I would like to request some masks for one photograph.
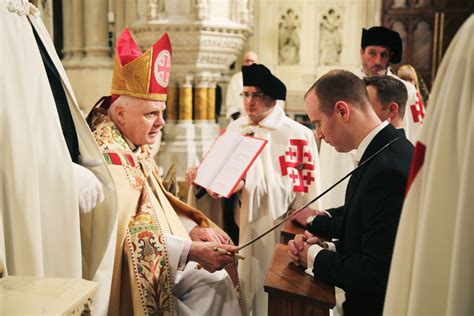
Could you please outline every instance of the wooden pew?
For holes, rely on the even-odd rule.
[[[329,309],[331,309],[336,305],[334,287],[315,280],[310,275],[306,274],[302,268],[297,267],[292,263],[288,253],[288,245],[277,244],[275,250],[266,278],[264,285],[264,289],[268,294],[268,315],[278,315],[285,316],[296,315],[300,316],[313,315],[329,315]]]

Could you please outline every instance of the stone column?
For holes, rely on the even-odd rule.
[[[244,24],[250,23],[249,22],[250,20],[248,6],[248,1],[246,0],[239,0],[238,3],[238,22]]]
[[[108,0],[84,0],[84,8],[85,44],[86,64],[90,67],[110,67],[111,63],[110,52],[108,45],[108,23],[107,19],[108,9]]]
[[[207,111],[208,105],[208,85],[207,80],[201,77],[197,79],[195,83],[194,96],[194,122],[202,122],[207,121],[207,117],[208,115]]]
[[[208,0],[196,0],[195,7],[196,19],[201,21],[207,19],[209,14],[209,5]]]
[[[215,112],[216,110],[216,82],[211,82],[207,90],[208,95],[207,96],[207,118],[211,124],[216,122]]]
[[[177,121],[179,117],[178,96],[178,88],[175,83],[170,83],[170,84],[167,89],[167,99],[166,103],[167,107],[166,109],[167,117],[167,122],[172,123],[170,122],[175,122]]]
[[[147,1],[145,0],[137,0],[136,7],[136,20],[140,23],[147,20]]]
[[[41,14],[40,16],[51,38],[54,38],[54,33],[53,20],[54,16],[53,11],[53,1],[51,0],[44,0],[40,1],[29,1],[31,2],[40,10]]]
[[[153,21],[158,19],[159,7],[159,5],[158,0],[147,0],[147,20],[149,21]]]
[[[191,79],[191,77],[185,77],[179,81],[179,121],[184,123],[187,122],[191,122],[193,118],[192,116],[193,112],[193,103],[192,105],[193,93]]]
[[[68,21],[72,21],[73,12],[72,3],[69,1],[65,1],[62,8],[63,10],[62,15],[63,13],[63,52],[62,50],[63,56],[63,64],[65,64],[70,60],[72,56],[73,36],[73,25]]]
[[[69,23],[71,21],[73,30],[72,31],[72,62],[75,64],[79,64],[81,59],[84,57],[84,36],[83,31],[84,27],[83,10],[83,1],[79,0],[72,0],[72,7],[71,20],[65,22],[65,23]],[[71,5],[71,2],[65,2]]]

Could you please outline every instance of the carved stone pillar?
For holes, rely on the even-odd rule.
[[[192,116],[193,112],[193,102],[192,104],[193,95],[191,79],[189,76],[179,80],[179,122],[191,122],[193,118]]]
[[[207,111],[208,105],[208,93],[207,89],[208,85],[207,81],[203,78],[199,78],[195,84],[194,95],[194,121],[197,122],[207,121],[207,117],[208,115]]]
[[[64,23],[68,23],[72,24],[72,28],[71,58],[64,64],[70,81],[74,88],[79,106],[84,113],[88,113],[97,100],[102,96],[110,94],[112,75],[113,60],[111,56],[111,51],[108,44],[108,10],[109,0],[69,0],[62,3],[66,6],[69,6],[65,12],[69,14],[64,17]]]
[[[215,111],[216,113],[216,82],[211,82],[207,90],[208,95],[207,98],[207,118],[211,124],[216,122]]]
[[[178,121],[179,116],[178,97],[178,88],[175,83],[170,83],[167,90],[167,99],[166,103],[167,107],[166,109],[167,117],[167,122],[170,122],[169,123]]]
[[[63,3],[63,32],[63,64],[67,63],[71,58],[72,54],[73,39],[73,35],[74,26],[68,21],[72,21],[73,11],[72,4],[69,0]]]
[[[80,0],[73,0],[69,3],[70,5],[72,1],[72,13],[71,20],[73,28],[72,37],[72,62],[77,63],[83,58],[84,54],[84,39],[83,28],[84,24],[83,15],[83,2]],[[69,21],[64,21],[67,23]]]
[[[196,3],[195,11],[196,13],[196,19],[201,21],[207,19],[209,14],[208,13],[209,11],[208,0],[197,0]]]
[[[85,41],[85,50],[87,66],[94,67],[109,67],[111,63],[110,52],[108,45],[108,23],[107,19],[108,5],[108,0],[84,0],[84,13]]]
[[[147,14],[148,10],[147,9],[147,5],[146,0],[137,0],[136,7],[136,11],[137,19],[135,19],[139,22],[142,22],[146,20],[147,18]]]
[[[238,0],[238,21],[243,24],[245,24],[249,23],[250,19],[250,16],[248,8],[248,1],[246,0]]]
[[[149,21],[153,21],[157,19],[158,19],[159,7],[159,1],[157,0],[147,0],[147,14],[148,12],[147,19]]]

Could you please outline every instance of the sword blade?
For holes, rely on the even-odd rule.
[[[250,245],[256,241],[260,239],[274,230],[286,221],[292,216],[304,209],[322,197],[330,191],[336,186],[350,176],[356,171],[364,165],[374,158],[384,150],[390,145],[399,139],[399,136],[385,145],[371,156],[365,160],[361,163],[355,168],[323,192],[317,196],[309,202],[302,206],[292,213],[288,215],[283,219],[279,222],[267,230],[241,246],[237,247],[236,252]]]

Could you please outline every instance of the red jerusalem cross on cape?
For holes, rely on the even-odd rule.
[[[425,114],[423,105],[421,101],[421,97],[417,91],[416,96],[416,103],[412,104],[410,107],[411,112],[413,120],[415,123],[419,123],[422,124],[423,120]]]
[[[313,171],[315,166],[313,158],[308,146],[307,140],[301,139],[291,139],[289,147],[285,154],[279,157],[281,171],[283,176],[289,175],[292,180],[294,192],[308,192],[308,188],[315,179],[313,175]]]

